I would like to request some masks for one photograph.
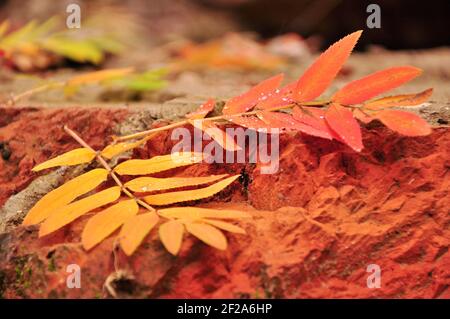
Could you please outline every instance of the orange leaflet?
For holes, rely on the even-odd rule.
[[[352,112],[348,109],[338,104],[332,103],[328,109],[325,114],[325,118],[327,123],[330,127],[336,134],[339,138],[342,141],[356,151],[359,152],[361,151],[363,147],[360,127],[358,123],[353,117]]]
[[[410,136],[422,136],[427,135],[431,133],[431,128],[427,122],[423,119],[413,113],[396,110],[384,110],[376,113],[377,114],[373,116],[378,119],[385,125],[391,129],[403,135]]]
[[[120,245],[127,256],[131,256],[134,252],[139,246],[148,234],[158,222],[159,218],[157,214],[153,212],[141,214],[130,218],[124,223],[120,232],[119,237]]]
[[[229,117],[225,119],[235,124],[246,128],[251,129],[258,131],[265,131],[270,133],[272,131],[271,130],[270,126],[265,123],[258,118],[254,116],[232,116],[234,117]]]
[[[366,124],[370,123],[374,118],[371,116],[365,113],[361,110],[357,108],[356,107],[353,111],[353,116],[357,119]]]
[[[351,82],[334,94],[332,100],[341,104],[356,104],[361,103],[373,97],[397,87],[411,80],[421,74],[421,70],[415,67],[409,66],[401,66],[399,67],[394,67],[373,73],[363,78]]]
[[[306,134],[310,135],[323,137],[327,138],[325,133],[311,126],[305,124],[296,120],[293,116],[285,113],[264,111],[257,114],[259,118],[269,125],[273,128],[277,128],[281,130],[294,131],[300,131]]]
[[[224,107],[222,113],[226,115],[241,113],[248,111],[254,107],[257,103],[267,97],[267,95],[275,91],[279,86],[284,78],[284,74],[279,74],[275,76],[265,80],[253,87],[248,91],[229,100]]]
[[[297,82],[293,82],[288,84],[282,88],[276,90],[271,93],[269,93],[259,101],[257,105],[257,109],[262,109],[266,110],[275,108],[288,105],[293,102],[291,95],[297,84]]]
[[[432,94],[433,90],[434,89],[430,88],[426,90],[419,93],[393,96],[385,97],[372,101],[365,103],[364,107],[373,110],[377,110],[385,108],[393,107],[406,106],[412,106],[421,104],[427,101]]]
[[[308,112],[303,111],[298,107],[293,107],[292,114],[295,119],[300,122],[307,126],[308,126],[308,131],[302,131],[307,134],[324,138],[329,139],[333,139],[333,134],[330,129],[325,120],[325,111],[321,110],[322,109],[310,108],[306,111]]]
[[[190,113],[186,114],[186,118],[191,119],[200,119],[204,118],[214,109],[215,105],[215,100],[211,98],[212,99],[209,99],[196,110]]]
[[[325,91],[331,83],[351,53],[362,32],[363,31],[357,31],[343,38],[331,46],[323,53],[319,57],[307,70],[299,79],[293,94],[293,99],[299,102],[304,102],[313,100]]]
[[[233,137],[232,137],[222,130],[217,127],[214,122],[210,121],[190,120],[189,122],[195,127],[200,130],[204,131],[209,137],[215,141],[224,149],[228,151],[235,152],[233,151],[242,150],[240,146],[236,144]]]

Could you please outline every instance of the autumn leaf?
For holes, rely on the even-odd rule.
[[[385,108],[398,107],[413,106],[421,104],[427,101],[432,94],[434,89],[430,88],[426,90],[419,93],[413,94],[400,95],[385,97],[372,101],[365,103],[364,107],[371,110],[379,110]]]
[[[232,152],[237,151],[242,149],[236,143],[233,138],[234,137],[229,136],[226,132],[220,129],[211,121],[191,120],[193,121],[189,121],[194,127],[205,132],[206,134],[220,145],[224,149]]]
[[[237,125],[250,129],[258,131],[263,131],[269,133],[273,131],[275,132],[273,133],[279,133],[278,130],[272,130],[272,128],[267,124],[255,116],[229,116],[231,117],[226,117],[226,120]]]
[[[206,117],[210,112],[214,110],[215,104],[215,100],[213,99],[208,99],[204,104],[200,105],[200,107],[196,110],[190,113],[186,114],[186,118],[194,120],[195,119],[202,119]]]
[[[184,226],[182,222],[175,220],[166,222],[159,227],[159,236],[162,243],[169,253],[174,254],[172,255],[177,255],[181,247],[183,236],[184,230]]]
[[[222,175],[214,175],[202,177],[173,177],[165,178],[145,177],[141,177],[137,178],[125,183],[125,187],[129,189],[134,192],[151,192],[160,190],[164,190],[183,187],[190,186],[194,186],[214,182],[223,178],[228,175],[224,174]]]
[[[245,230],[240,227],[230,223],[222,221],[217,220],[203,219],[202,221],[215,227],[232,233],[242,234],[246,234]]]
[[[225,116],[226,115],[241,113],[246,112],[250,110],[255,107],[258,102],[265,99],[270,94],[276,90],[279,86],[284,78],[284,74],[279,74],[275,76],[265,80],[256,85],[246,92],[229,100],[225,105],[222,112]]]
[[[191,234],[199,239],[208,245],[209,245],[220,250],[225,250],[227,247],[227,242],[226,238],[221,231],[214,227],[208,224],[194,222],[196,223],[185,223],[186,230]]]
[[[205,219],[239,219],[248,218],[251,216],[247,213],[242,211],[234,210],[224,210],[204,208],[196,207],[189,207],[175,207],[163,209],[159,210],[160,215],[167,218],[190,219],[194,220]]]
[[[297,81],[285,85],[283,88],[275,90],[271,93],[266,94],[264,98],[261,98],[256,107],[258,109],[269,110],[275,108],[290,105],[293,101],[291,95],[297,84]]]
[[[83,247],[88,250],[95,246],[115,231],[128,219],[138,213],[139,207],[134,199],[128,199],[130,200],[125,200],[113,205],[98,213],[89,220],[84,228],[81,236]]]
[[[396,110],[383,110],[376,113],[374,117],[381,121],[381,122],[392,130],[406,136],[422,136],[429,135],[432,131],[430,126],[425,120],[418,116],[412,113]]]
[[[300,78],[294,91],[292,98],[298,102],[304,102],[313,100],[322,94],[329,86],[338,73],[345,62],[351,53],[356,43],[361,35],[362,31],[357,31],[349,35],[348,35],[332,45],[324,52],[318,58],[306,71]]]
[[[145,138],[138,140],[134,142],[123,142],[111,145],[106,146],[101,152],[101,155],[106,158],[109,159],[113,158],[115,156],[135,148],[140,146],[144,144],[148,140],[152,137],[156,135],[157,134],[151,134]]]
[[[295,120],[304,124],[305,125],[301,131],[306,134],[323,138],[328,139],[332,139],[333,135],[330,129],[325,120],[325,111],[319,109],[313,108],[309,108],[306,112],[296,106],[292,111],[292,115]]]
[[[182,153],[175,153],[166,155],[158,156],[146,160],[142,159],[134,159],[123,162],[116,166],[114,170],[117,174],[124,175],[143,175],[155,173],[167,170],[174,168],[193,164],[202,161],[203,157],[203,153],[187,152]]]
[[[133,72],[133,68],[120,68],[116,69],[108,69],[99,71],[91,72],[83,74],[73,77],[67,81],[67,86],[76,86],[94,83],[98,83],[107,80],[109,80],[129,74]]]
[[[94,169],[71,180],[42,197],[30,210],[23,221],[22,225],[31,225],[40,223],[58,209],[68,204],[78,197],[94,189],[104,181],[107,179],[108,173],[107,169]]]
[[[55,231],[70,223],[81,216],[90,211],[115,201],[119,198],[121,191],[120,187],[116,186],[107,189],[95,194],[79,200],[55,210],[41,225],[39,233],[39,237],[42,237]]]
[[[353,114],[354,118],[355,118],[366,124],[370,123],[374,118],[361,110],[361,109],[356,108],[354,109],[353,110]]]
[[[361,79],[350,82],[332,96],[332,100],[341,104],[349,105],[354,104],[358,104],[370,99],[380,94],[395,88],[411,80],[421,74],[421,70],[415,67],[409,66],[402,66],[398,67],[393,67],[373,73]]]
[[[31,169],[36,172],[49,168],[60,166],[69,166],[81,164],[91,162],[95,158],[96,154],[94,151],[86,148],[79,148],[70,151],[40,164]]]
[[[330,127],[337,135],[341,140],[353,149],[358,152],[362,151],[363,146],[362,141],[361,131],[360,127],[358,123],[354,118],[352,112],[347,108],[333,102],[328,109],[325,114],[325,118],[327,123]]]
[[[235,175],[218,182],[207,187],[193,190],[180,191],[176,192],[170,192],[161,194],[151,195],[144,197],[146,202],[151,205],[166,205],[179,202],[190,201],[210,197],[219,192],[225,188],[238,178],[241,175]]]
[[[140,214],[130,218],[125,222],[121,229],[119,236],[119,242],[122,249],[127,256],[131,256],[134,252],[137,249],[144,239],[157,223],[159,219],[158,215],[152,211],[148,213]]]

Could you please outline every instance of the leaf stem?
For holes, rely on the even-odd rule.
[[[145,202],[138,198],[134,196],[134,194],[124,185],[120,179],[107,162],[101,155],[101,153],[96,151],[86,142],[80,137],[77,133],[66,126],[64,126],[64,130],[82,146],[96,153],[96,157],[98,161],[108,172],[117,185],[120,187],[124,194],[133,199],[140,205],[150,211],[155,212],[156,210]]]

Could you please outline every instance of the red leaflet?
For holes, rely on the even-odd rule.
[[[349,146],[356,151],[359,152],[361,151],[363,147],[360,127],[358,123],[353,117],[352,112],[348,109],[338,104],[332,103],[326,112],[325,117],[327,123],[340,139]]]
[[[321,109],[312,108],[308,109],[309,114],[303,111],[298,107],[294,107],[292,111],[293,117],[298,121],[314,129],[315,131],[310,130],[310,132],[304,132],[308,134],[328,139],[332,139],[333,135],[330,129],[325,120],[325,112]]]
[[[376,72],[358,80],[349,83],[336,93],[333,96],[332,100],[339,103],[348,105],[361,103],[373,97],[397,87],[411,80],[421,74],[421,70],[415,67],[409,66],[403,66],[399,67],[394,67]]]
[[[364,107],[373,110],[377,110],[385,108],[403,106],[412,106],[421,104],[427,101],[432,94],[433,90],[434,89],[430,88],[426,90],[419,93],[393,96],[386,97],[365,103]]]
[[[251,110],[258,102],[262,100],[267,98],[267,95],[272,93],[277,90],[283,79],[284,74],[280,74],[265,80],[253,87],[248,91],[240,95],[229,100],[224,107],[222,112],[226,115],[241,113]]]
[[[357,108],[353,110],[353,116],[357,119],[366,124],[370,123],[374,118],[369,115],[365,113],[359,109],[357,109]]]
[[[270,131],[271,127],[256,117],[254,116],[235,116],[233,117],[225,118],[229,121],[237,125],[247,128],[259,131],[261,130]]]
[[[263,98],[258,102],[257,109],[262,109],[267,110],[287,105],[291,104],[292,100],[291,95],[296,86],[297,82],[292,82],[280,89],[275,90],[273,93],[268,93],[267,98]]]
[[[410,136],[422,136],[427,135],[431,133],[431,128],[427,122],[423,119],[413,113],[395,110],[384,110],[376,113],[375,117],[381,121],[385,125],[389,128],[403,135]]]
[[[292,98],[299,102],[303,102],[310,101],[316,98],[326,90],[336,76],[343,65],[351,53],[362,32],[363,31],[357,31],[343,38],[331,46],[323,53],[319,57],[307,70],[299,79]]]
[[[215,105],[215,100],[211,98],[212,99],[209,99],[196,110],[190,113],[186,114],[186,118],[191,119],[201,119],[205,117],[214,109]]]

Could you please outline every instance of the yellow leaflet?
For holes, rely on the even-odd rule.
[[[220,250],[225,250],[227,247],[227,242],[226,238],[221,231],[214,227],[210,225],[202,223],[186,223],[185,226],[187,231],[208,245],[209,245]]]
[[[173,207],[175,208],[170,208],[158,210],[161,215],[168,218],[184,218],[196,220],[201,219],[207,218],[220,219],[238,219],[247,218],[251,216],[245,212],[234,210],[223,210],[213,209],[194,207]]]
[[[95,158],[96,154],[95,152],[87,148],[79,148],[65,153],[47,161],[40,164],[36,166],[31,170],[38,171],[53,167],[60,166],[67,166],[76,165],[84,163],[87,163],[91,161]]]
[[[98,213],[89,220],[84,228],[82,235],[82,243],[84,248],[88,250],[95,246],[111,234],[117,229],[126,221],[131,217],[137,214],[139,209],[138,205],[134,199],[128,199],[120,202]]]
[[[152,158],[147,160],[135,159],[129,160],[119,164],[114,169],[115,172],[121,175],[145,175],[167,170],[178,167],[189,165],[200,162],[203,158],[203,153],[185,152],[183,153],[176,153],[160,156],[156,156]]]
[[[396,107],[415,106],[423,103],[427,101],[432,94],[434,89],[430,88],[419,93],[402,95],[384,97],[373,101],[367,102],[364,106],[369,109],[373,110],[377,110],[385,108]]]
[[[101,81],[109,80],[114,78],[123,76],[133,72],[133,68],[120,68],[118,69],[110,69],[99,71],[87,73],[73,77],[67,81],[67,86],[76,86],[84,84],[94,83],[103,82]]]
[[[126,142],[118,143],[113,145],[109,145],[102,150],[101,155],[106,158],[109,159],[113,158],[115,156],[125,152],[129,150],[133,149],[142,145],[148,140],[154,136],[158,134],[156,133],[148,136],[144,138],[134,142]]]
[[[182,187],[199,185],[204,184],[210,183],[221,179],[227,176],[227,173],[222,175],[214,175],[202,177],[181,177],[165,178],[143,177],[137,178],[130,181],[125,184],[125,186],[134,192],[150,192],[159,190],[163,190]]]
[[[132,255],[142,242],[147,235],[153,228],[157,223],[159,219],[158,215],[152,211],[148,213],[140,214],[128,219],[122,227],[119,236],[120,245],[127,256]]]
[[[72,202],[75,198],[96,188],[100,184],[107,179],[108,173],[106,169],[94,169],[71,180],[42,197],[28,213],[23,221],[23,225],[30,225],[39,223],[51,215],[52,212]]]
[[[40,226],[39,237],[44,236],[57,230],[68,224],[86,213],[92,210],[115,201],[119,198],[121,191],[120,187],[115,186],[72,203],[59,209],[52,213],[48,219]]]
[[[219,192],[225,188],[241,175],[235,175],[204,188],[197,189],[193,190],[180,191],[176,192],[170,192],[161,194],[151,195],[144,197],[145,201],[151,205],[165,205],[179,202],[195,200],[209,197]]]
[[[210,137],[220,145],[225,150],[233,152],[241,149],[235,142],[233,138],[225,132],[217,127],[213,122],[209,121],[193,120],[188,121],[195,127],[203,131]]]
[[[0,25],[0,38],[8,31],[9,27],[10,24],[8,20],[3,21]]]
[[[183,237],[184,229],[184,225],[180,221],[174,220],[173,221],[169,221],[163,224],[159,228],[159,236],[161,241],[164,246],[171,254],[176,255],[179,251],[181,247]]]
[[[215,220],[203,219],[202,221],[218,228],[229,232],[241,234],[245,234],[246,233],[245,230],[240,227],[237,226],[227,222]]]

